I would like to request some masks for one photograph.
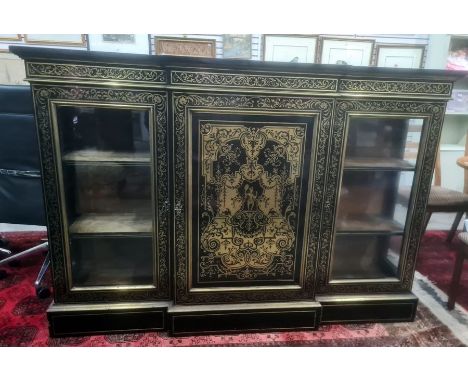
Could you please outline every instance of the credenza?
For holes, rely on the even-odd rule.
[[[462,75],[456,72],[210,59],[187,57],[133,55],[13,46],[9,49],[25,61],[27,79],[31,84],[40,149],[52,271],[54,301],[48,311],[51,336],[61,336],[108,332],[166,330],[172,335],[287,330],[313,330],[322,323],[414,320],[418,299],[411,293],[415,264],[446,105],[451,96],[453,82]]]

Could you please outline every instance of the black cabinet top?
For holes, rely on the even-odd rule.
[[[454,81],[467,75],[467,72],[426,69],[407,69],[395,68],[363,67],[344,65],[285,63],[232,59],[220,59],[176,56],[166,56],[85,51],[81,50],[31,47],[27,46],[17,46],[11,45],[8,50],[25,60],[30,61],[61,62],[100,65],[125,65],[135,67],[179,68],[210,69],[280,73],[293,73],[312,74],[322,76],[357,77],[363,78],[370,77],[401,79],[441,80]]]

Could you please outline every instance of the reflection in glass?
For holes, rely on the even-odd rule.
[[[398,277],[398,267],[410,198],[410,190],[413,183],[415,167],[423,123],[423,119],[359,117],[351,117],[349,123],[343,173],[336,222],[336,231],[332,261],[331,280],[363,279],[376,279],[390,277]]]
[[[58,137],[60,141],[64,198],[68,228],[73,286],[151,285],[153,277],[153,256],[152,243],[153,221],[151,162],[149,119],[149,111],[102,107],[92,107],[58,106],[57,111]]]

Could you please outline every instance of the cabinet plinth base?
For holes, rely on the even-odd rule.
[[[173,303],[167,302],[148,303],[144,302],[138,302],[134,303],[85,304],[57,304],[53,303],[49,308],[47,314],[49,322],[49,328],[50,336],[55,337],[85,335],[109,333],[131,332],[146,331],[162,331],[166,330],[166,320],[167,308]]]
[[[269,303],[219,304],[207,305],[174,305],[170,302],[151,302],[96,304],[51,304],[47,313],[49,322],[50,336],[55,337],[145,331],[169,331],[170,335],[179,336],[210,334],[300,330],[317,330],[320,324],[363,322],[391,322],[414,321],[418,300],[412,293],[395,294],[355,295],[321,295],[316,297],[316,301],[304,301]]]
[[[233,333],[269,331],[300,330],[317,330],[320,320],[321,306],[318,302],[264,303],[227,304],[211,305],[172,306],[168,310],[168,328],[171,335],[178,336],[204,334]]]
[[[322,316],[321,323],[341,323],[364,322],[396,322],[413,321],[415,317],[418,302],[418,298],[411,293],[404,293],[400,294],[362,295],[338,295],[328,296],[324,295],[315,297],[322,307]]]

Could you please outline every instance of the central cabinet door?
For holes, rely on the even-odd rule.
[[[326,142],[320,140],[319,130],[330,121],[331,101],[309,98],[197,94],[174,94],[175,118],[175,186],[176,296],[177,302],[233,302],[296,299],[313,297],[313,278],[319,214],[323,183],[324,150],[319,152],[318,147],[325,147]]]

